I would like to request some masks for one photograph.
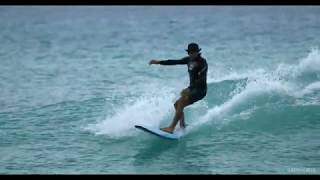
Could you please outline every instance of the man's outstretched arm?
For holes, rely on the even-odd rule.
[[[148,63],[151,65],[152,64],[169,65],[173,65],[182,64],[186,64],[188,63],[187,58],[183,58],[179,60],[162,60],[164,61],[158,60],[152,60]]]

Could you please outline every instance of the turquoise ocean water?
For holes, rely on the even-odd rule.
[[[320,7],[304,6],[299,7],[291,6],[142,6],[109,7],[81,6],[56,7],[52,6],[24,7],[2,6],[0,13],[0,174],[7,174],[151,174],[316,174],[320,173]],[[190,42],[198,42],[209,65],[208,78],[208,94],[204,99],[185,109],[185,118],[189,125],[183,137],[177,141],[164,140],[135,129],[134,124],[143,124],[155,127],[167,126],[172,119],[174,111],[173,105],[181,90],[189,84],[186,66],[171,66],[147,65],[150,59],[174,59],[186,56],[185,49]]]

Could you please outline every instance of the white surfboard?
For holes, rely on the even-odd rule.
[[[176,132],[170,133],[163,131],[157,128],[147,127],[146,127],[139,125],[135,125],[135,128],[142,130],[148,133],[150,133],[157,136],[164,138],[176,140],[180,138],[180,137]]]

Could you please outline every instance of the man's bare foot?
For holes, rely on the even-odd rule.
[[[165,127],[167,128],[161,128],[161,130],[169,133],[173,133],[174,129],[170,127]]]

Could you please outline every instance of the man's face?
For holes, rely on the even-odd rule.
[[[192,59],[196,58],[198,56],[198,52],[188,52],[189,57]]]

